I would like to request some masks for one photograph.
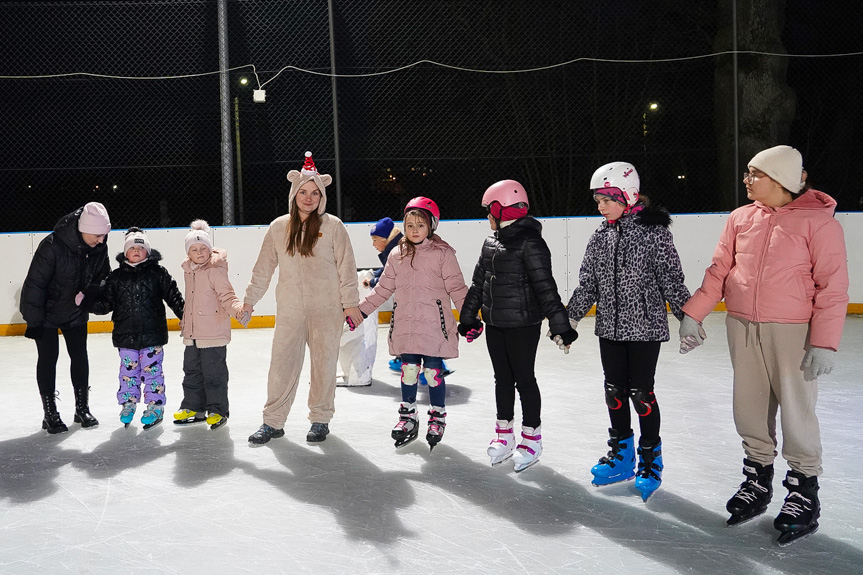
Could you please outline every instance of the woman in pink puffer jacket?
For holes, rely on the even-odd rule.
[[[822,472],[822,451],[815,407],[818,393],[817,377],[831,372],[847,309],[849,284],[843,228],[834,217],[836,202],[826,194],[808,187],[800,153],[789,146],[776,146],[754,155],[744,176],[748,198],[755,201],[730,213],[702,285],[682,309],[686,315],[680,329],[682,354],[699,344],[704,335],[699,323],[723,297],[727,308],[726,328],[733,369],[733,411],[736,428],[743,441],[745,480],[726,506],[731,526],[765,513],[772,496],[773,463],[777,452],[776,415],[779,410],[783,437],[782,453],[790,468],[783,485],[790,491],[773,525],[780,533],[780,546],[816,531],[820,513],[818,477]]]
[[[388,338],[390,354],[402,357],[401,374],[402,401],[399,410],[399,420],[391,434],[398,448],[418,438],[418,417],[416,403],[418,377],[422,368],[429,387],[430,404],[427,440],[432,449],[442,439],[445,427],[445,382],[443,376],[443,360],[458,357],[458,334],[451,301],[460,310],[468,290],[455,255],[455,250],[435,234],[440,215],[437,205],[429,198],[419,197],[410,201],[405,208],[404,235],[397,248],[391,252],[378,283],[374,289],[360,304],[359,308],[365,318],[396,293]]]

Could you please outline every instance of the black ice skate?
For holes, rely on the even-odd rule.
[[[414,441],[418,436],[418,419],[416,405],[402,402],[399,409],[399,420],[392,430],[391,436],[395,441],[395,447],[400,448]]]
[[[446,426],[446,415],[445,408],[432,406],[428,412],[429,418],[426,439],[429,445],[431,452],[438,443],[442,440]]]
[[[819,486],[817,476],[806,477],[801,473],[794,471],[788,471],[783,484],[789,491],[779,514],[774,521],[774,526],[780,533],[777,544],[784,547],[816,532],[819,526],[818,519],[820,515],[820,502],[818,496]]]
[[[773,464],[765,466],[744,458],[743,472],[747,479],[740,486],[735,495],[727,502],[726,509],[732,515],[727,521],[727,525],[731,526],[740,524],[750,520],[764,513],[772,498],[772,481],[774,474]]]

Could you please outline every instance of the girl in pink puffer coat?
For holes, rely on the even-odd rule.
[[[399,408],[399,419],[391,434],[398,448],[416,439],[418,435],[418,417],[416,403],[418,377],[422,369],[429,387],[430,403],[427,439],[431,450],[442,439],[445,428],[445,383],[443,375],[443,360],[458,357],[458,332],[450,301],[460,310],[468,290],[453,249],[435,233],[440,217],[438,206],[428,198],[418,197],[411,200],[405,208],[404,235],[397,248],[390,253],[379,281],[372,292],[360,303],[359,308],[365,318],[395,293],[392,318],[388,338],[390,355],[402,356],[401,377],[402,401]]]

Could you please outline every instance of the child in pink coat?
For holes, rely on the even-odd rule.
[[[195,220],[185,238],[185,246],[188,257],[182,264],[185,282],[185,304],[181,332],[185,346],[183,367],[184,377],[182,384],[184,397],[179,410],[174,415],[174,423],[180,425],[205,421],[214,430],[225,424],[229,415],[228,392],[228,370],[226,361],[227,345],[231,339],[231,316],[235,317],[245,327],[251,317],[236,295],[228,276],[227,252],[212,245],[209,225],[203,220]]]
[[[450,301],[460,310],[468,290],[455,255],[455,250],[435,234],[440,217],[438,206],[428,198],[418,197],[411,200],[405,208],[404,237],[389,256],[379,281],[373,290],[358,306],[365,318],[396,293],[388,338],[390,355],[402,356],[401,375],[402,401],[399,408],[399,420],[390,434],[399,448],[418,437],[418,419],[416,401],[418,377],[422,368],[429,388],[430,404],[427,440],[431,449],[442,440],[446,424],[445,396],[446,392],[443,370],[443,360],[458,357],[458,332]]]

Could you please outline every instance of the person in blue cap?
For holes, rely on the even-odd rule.
[[[384,217],[374,224],[370,231],[373,246],[379,252],[378,256],[381,262],[382,266],[386,264],[387,260],[392,249],[398,246],[399,242],[403,235],[400,229],[396,226],[394,221],[388,217]],[[383,267],[373,270],[373,278],[363,281],[364,286],[370,288],[374,288],[377,284],[383,272]],[[396,372],[401,373],[401,357],[398,356],[389,361],[389,369]],[[449,370],[444,361],[443,370],[444,377],[451,374],[453,370]],[[424,376],[421,374],[420,379],[421,383],[425,384]]]

